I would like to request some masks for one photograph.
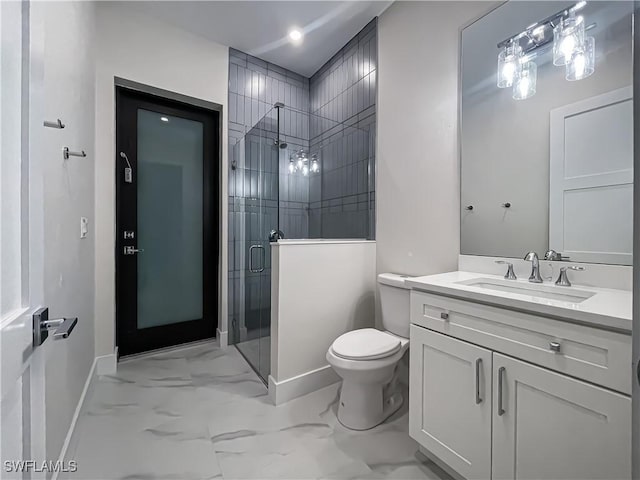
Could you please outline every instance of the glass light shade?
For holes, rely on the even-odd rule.
[[[570,61],[566,66],[566,79],[569,81],[574,81],[586,78],[593,74],[595,70],[595,41],[594,37],[586,37],[583,43],[583,47],[574,53]]]
[[[316,173],[319,172],[319,165],[317,159],[312,159],[310,170],[312,173]]]
[[[309,175],[309,169],[308,165],[305,164],[302,168],[302,174],[305,176]]]
[[[532,61],[529,61],[521,65],[519,74],[516,78],[513,84],[513,98],[516,100],[523,100],[531,97],[536,93],[537,73],[537,67],[536,63]]]
[[[520,58],[522,54],[522,49],[518,43],[511,43],[504,48],[498,55],[497,84],[498,88],[506,88],[511,87],[518,73],[518,69],[520,65]]]
[[[295,165],[293,161],[290,161],[288,169],[291,174],[295,172]]]
[[[579,16],[572,15],[560,21],[554,29],[553,54],[553,64],[557,66],[565,65],[570,62],[572,57],[576,51],[583,48],[585,33],[584,18]]]

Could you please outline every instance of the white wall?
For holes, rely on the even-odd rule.
[[[271,346],[271,374],[269,380],[270,394],[277,404],[339,380],[326,361],[326,354],[333,341],[343,333],[356,329],[374,326],[376,276],[375,271],[376,243],[371,241],[287,241],[272,245]]]
[[[70,336],[62,341],[47,340],[42,347],[46,360],[46,444],[47,458],[55,460],[60,451],[94,359],[94,172],[96,161],[94,141],[94,6],[91,2],[45,2],[32,4],[32,9],[40,9],[44,22],[44,118],[37,118],[41,126],[44,119],[51,120],[62,119],[67,128],[61,130],[44,128],[41,136],[43,157],[44,241],[44,299],[51,318],[63,316],[78,316],[78,324]],[[63,160],[62,149],[66,145],[72,150],[85,150],[87,157]],[[89,236],[80,240],[80,216],[89,218]]]
[[[115,163],[115,101],[114,76],[223,105],[223,146],[221,172],[222,223],[221,228],[221,287],[220,298],[226,299],[227,259],[227,224],[226,220],[227,202],[227,130],[228,48],[200,37],[140,15],[123,10],[117,3],[99,3],[97,7],[96,129],[96,237],[96,355],[113,354],[115,342]],[[227,318],[226,301],[223,301],[219,318]]]
[[[421,275],[456,270],[459,251],[459,230],[458,92],[459,39],[461,27],[489,10],[491,4],[486,2],[396,2],[380,16],[378,23],[378,60],[379,64],[376,203],[377,211],[377,271]]]

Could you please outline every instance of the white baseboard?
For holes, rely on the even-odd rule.
[[[79,399],[73,416],[64,442],[59,457],[59,461],[62,462],[64,461],[74,432],[77,424],[78,419],[83,409],[84,404],[91,385],[97,375],[97,366],[104,357],[111,357],[111,355],[100,357],[96,357],[93,362],[85,383],[83,390]],[[57,480],[59,473],[57,470],[52,474],[51,480]]]
[[[340,381],[340,378],[330,365],[327,365],[318,369],[278,382],[270,375],[268,388],[271,401],[277,406],[291,400],[315,391]]]
[[[73,416],[64,442],[59,457],[59,461],[64,461],[79,418],[91,386],[95,378],[100,375],[111,375],[115,374],[117,369],[118,347],[115,347],[114,354],[99,356],[94,359],[92,366],[85,382],[83,390],[79,399]],[[58,472],[56,470],[50,480],[57,480],[58,476]]]
[[[228,331],[221,331],[218,327],[216,330],[216,336],[218,340],[219,345],[221,349],[226,349],[228,346]]]
[[[113,354],[96,357],[95,361],[96,365],[96,369],[95,371],[96,375],[114,375],[117,370],[118,348],[116,346]]]

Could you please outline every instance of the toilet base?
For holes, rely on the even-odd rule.
[[[397,375],[394,375],[392,381],[386,385],[373,383],[358,383],[344,380],[341,389],[337,417],[340,423],[347,428],[354,430],[368,430],[382,423],[400,409],[403,403],[404,399],[397,383]]]

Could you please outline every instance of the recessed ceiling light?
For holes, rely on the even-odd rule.
[[[159,118],[161,119],[160,120],[164,122],[168,122],[170,120],[167,117],[163,116]]]
[[[292,42],[296,43],[301,42],[302,38],[303,38],[303,34],[300,30],[296,29],[292,29],[289,33],[289,37]]]

